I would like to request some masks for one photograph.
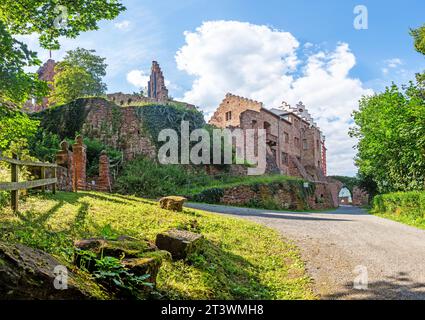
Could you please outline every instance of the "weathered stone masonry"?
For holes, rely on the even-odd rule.
[[[86,147],[81,136],[77,136],[75,144],[72,147],[72,153],[69,149],[69,144],[65,141],[60,144],[61,149],[56,156],[56,162],[59,166],[58,171],[58,189],[64,191],[72,192],[88,190],[107,192],[111,192],[112,179],[111,178],[109,163],[109,159],[105,151],[102,152],[99,158],[99,173],[98,177],[87,177],[86,174],[87,164]]]
[[[268,166],[273,166],[282,174],[299,177],[311,181],[320,181],[325,182],[326,164],[326,156],[324,144],[324,137],[302,103],[299,103],[295,109],[291,107],[287,104],[283,103],[280,109],[266,109],[262,103],[252,100],[230,94],[228,93],[208,123],[220,128],[262,129],[266,129],[267,155],[273,162],[268,161]]]

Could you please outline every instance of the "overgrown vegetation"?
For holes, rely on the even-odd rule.
[[[21,205],[22,211],[17,215],[5,208],[0,209],[0,240],[22,243],[61,257],[70,263],[73,261],[73,241],[78,239],[104,237],[106,225],[109,234],[127,235],[142,239],[146,238],[153,241],[158,233],[174,228],[190,230],[194,228],[205,236],[205,241],[198,253],[192,255],[185,261],[164,261],[157,278],[157,290],[164,298],[175,299],[310,299],[315,298],[298,251],[294,246],[283,241],[276,231],[251,222],[190,209],[186,209],[181,214],[161,209],[157,203],[135,197],[90,192],[68,193],[59,192],[56,196],[47,195],[30,197]],[[111,269],[109,263],[103,270]]]
[[[296,186],[300,193],[307,192],[303,186],[303,181],[297,178],[280,175],[250,176],[233,176],[229,175],[224,171],[222,174],[213,176],[207,174],[203,168],[197,168],[196,166],[174,165],[163,165],[144,157],[141,157],[128,163],[124,167],[115,184],[115,191],[122,194],[127,194],[141,196],[151,198],[156,198],[169,195],[177,195],[193,197],[193,200],[203,202],[218,203],[213,201],[219,198],[224,189],[242,185],[256,186],[284,183],[292,184]],[[310,190],[313,184],[310,184]]]
[[[220,204],[222,198],[227,190],[236,187],[246,186],[258,196],[250,199],[248,202],[240,203],[239,206],[273,210],[299,210],[301,211],[309,209],[307,197],[313,195],[315,191],[315,185],[311,183],[305,188],[303,180],[291,177],[279,175],[272,175],[270,176],[246,177],[232,177],[225,179],[227,181],[215,181],[210,183],[211,186],[205,186],[194,188],[187,190],[185,195],[193,201],[214,204]],[[287,190],[285,191],[294,196],[289,203],[282,203],[277,197],[278,191]],[[318,203],[322,199],[317,199]]]
[[[187,188],[192,185],[207,183],[211,178],[201,171],[193,172],[181,165],[162,165],[147,158],[141,157],[136,160],[129,162],[124,168],[117,180],[114,186],[115,191],[119,193],[136,195],[150,198],[154,198],[174,194],[181,194],[181,190]]]
[[[379,195],[374,198],[371,213],[414,226],[425,229],[425,191],[414,191],[410,192],[401,192]]]
[[[110,163],[115,163],[119,162],[122,158],[122,152],[110,147],[98,140],[85,137],[84,136],[83,141],[86,147],[87,164],[86,171],[87,177],[96,177],[99,173],[99,158],[103,150],[107,152],[105,153],[109,156]],[[70,146],[75,143],[75,139],[66,139]]]
[[[77,133],[81,132],[84,121],[86,119],[88,110],[87,105],[87,99],[78,99],[64,106],[49,108],[41,112],[32,115],[33,119],[40,120],[40,127],[49,134],[56,134],[60,140],[75,137]]]
[[[154,142],[158,149],[164,143],[157,140],[160,132],[165,129],[170,129],[174,130],[178,133],[179,139],[181,136],[181,121],[189,121],[189,133],[196,129],[202,128],[206,125],[203,114],[197,110],[193,110],[177,105],[155,105],[147,105],[136,109],[137,114],[143,121],[143,125],[146,132],[151,138],[152,142]]]

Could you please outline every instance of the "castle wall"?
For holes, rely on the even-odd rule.
[[[239,120],[241,113],[247,110],[251,110],[259,112],[263,105],[262,103],[241,97],[230,94],[227,94],[225,98],[220,105],[214,114],[209,122],[210,124],[220,128],[233,127],[238,127],[241,121]],[[231,113],[229,118],[229,112]]]
[[[312,127],[307,122],[303,120],[295,114],[288,114],[287,119],[282,119],[272,112],[264,108],[262,103],[233,95],[228,93],[214,114],[209,123],[221,128],[261,129],[265,129],[267,133],[267,144],[268,172],[275,171],[270,167],[275,167],[282,174],[294,176],[314,181],[324,181],[322,158],[322,142],[320,130],[316,127]],[[270,158],[275,163],[269,163]],[[231,118],[228,117],[231,112]]]

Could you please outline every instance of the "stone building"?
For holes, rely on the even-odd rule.
[[[168,101],[169,97],[168,96],[168,89],[166,88],[165,81],[162,71],[157,61],[153,61],[152,64],[151,71],[150,80],[148,83],[148,97],[157,101]]]
[[[303,104],[299,103],[295,108],[284,102],[280,108],[266,109],[263,103],[234,95],[228,93],[208,123],[220,128],[265,129],[266,133],[268,173],[278,171],[282,174],[299,177],[311,181],[326,181],[326,154],[325,139],[321,131]]]
[[[55,74],[55,68],[57,63],[53,59],[49,59],[38,69],[37,73],[40,80],[45,81],[49,83],[53,82]],[[30,113],[42,111],[49,108],[48,97],[44,97],[42,100],[38,102],[33,99],[26,102],[24,106],[24,110]],[[48,87],[51,87],[50,83]]]

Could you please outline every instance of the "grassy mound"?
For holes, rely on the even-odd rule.
[[[424,229],[425,229],[425,191],[414,191],[410,192],[399,192],[380,195],[374,197],[371,213],[387,218],[410,225]]]
[[[157,203],[135,197],[87,192],[79,193],[59,193],[55,196],[48,195],[28,198],[21,207],[22,213],[15,215],[7,209],[0,209],[0,240],[19,242],[38,248],[71,261],[73,249],[72,243],[75,239],[126,234],[132,236],[154,240],[157,234],[171,228],[196,231],[203,234],[206,240],[199,253],[193,255],[185,262],[164,262],[158,277],[158,290],[164,297],[172,299],[311,299],[315,298],[298,251],[294,246],[283,241],[275,231],[250,222],[186,208],[181,214],[160,209]]]

